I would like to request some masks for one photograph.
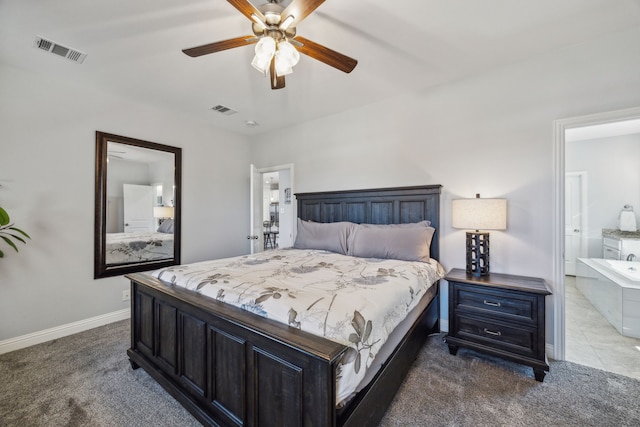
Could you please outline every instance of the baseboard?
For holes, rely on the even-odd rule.
[[[126,308],[121,310],[67,324],[25,335],[0,341],[0,354],[6,353],[59,338],[77,333],[118,321],[130,318],[130,308]]]
[[[449,330],[448,318],[441,318],[439,319],[440,331],[443,332],[447,333]]]

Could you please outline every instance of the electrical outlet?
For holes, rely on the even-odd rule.
[[[122,293],[122,301],[126,301],[130,300],[130,290],[123,290]]]

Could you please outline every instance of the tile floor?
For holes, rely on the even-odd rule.
[[[640,379],[640,339],[624,337],[597,311],[575,286],[575,277],[565,276],[565,321],[566,325],[565,340],[565,360],[639,379]]]

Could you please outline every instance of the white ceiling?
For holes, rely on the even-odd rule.
[[[421,91],[501,66],[617,32],[640,26],[640,0],[328,0],[297,26],[298,34],[358,60],[358,66],[347,75],[305,55],[286,79],[286,89],[272,91],[267,80],[250,66],[254,46],[242,47],[192,59],[180,51],[185,48],[251,34],[250,22],[225,0],[0,0],[0,62],[55,78],[67,79],[80,87],[89,85],[143,102],[175,109],[224,129],[254,135],[409,93]],[[32,47],[37,35],[89,54],[82,65]],[[237,114],[227,116],[210,110],[218,103],[233,108]],[[244,123],[249,119],[260,125],[250,128]]]

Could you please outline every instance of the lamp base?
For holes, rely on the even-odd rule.
[[[476,276],[484,276],[489,274],[489,232],[483,232],[475,231],[475,232],[466,232],[466,273]]]

